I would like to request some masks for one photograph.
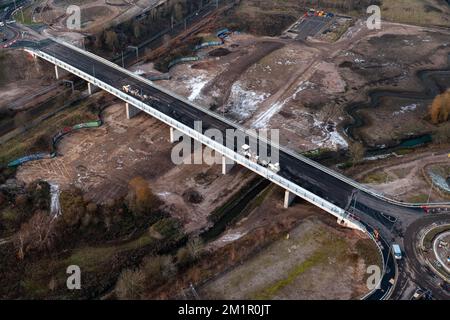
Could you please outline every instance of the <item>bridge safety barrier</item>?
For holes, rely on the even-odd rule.
[[[169,69],[176,65],[183,63],[195,61],[198,61],[200,58],[197,56],[193,56],[189,57],[185,57],[176,59],[170,62],[168,66]]]

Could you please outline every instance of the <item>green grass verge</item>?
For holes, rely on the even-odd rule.
[[[393,181],[392,177],[390,177],[390,175],[385,172],[374,172],[365,176],[362,182],[368,184],[382,184],[384,183]]]

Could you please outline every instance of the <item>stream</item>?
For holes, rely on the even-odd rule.
[[[382,99],[387,97],[411,100],[412,102],[433,100],[435,96],[443,92],[450,87],[450,81],[446,84],[438,77],[450,79],[450,52],[448,55],[448,66],[446,69],[428,70],[421,70],[416,73],[423,87],[423,91],[419,92],[376,89],[368,92],[369,102],[357,102],[347,105],[346,110],[352,121],[344,127],[344,132],[351,140],[359,140],[355,135],[355,130],[366,125],[366,121],[358,112],[359,110],[379,107]],[[388,146],[381,146],[373,147],[368,149],[367,155],[373,157],[382,154],[391,153],[397,149],[406,148],[411,148],[426,144],[432,141],[431,134],[423,134],[403,139],[399,142],[397,141]]]
[[[258,196],[261,193],[271,184],[271,181],[258,176],[257,178],[253,180],[241,191],[242,193],[232,199],[219,209],[220,211],[220,217],[214,223],[212,227],[204,231],[200,234],[201,238],[206,242],[212,241],[220,236],[232,222],[245,213],[247,208]]]

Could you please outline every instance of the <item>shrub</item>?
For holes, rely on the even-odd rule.
[[[179,249],[176,256],[177,258],[177,262],[181,267],[185,267],[198,260],[203,252],[204,246],[204,245],[201,239],[197,237],[194,237],[189,240],[185,247]]]
[[[152,225],[151,229],[156,232],[162,237],[160,238],[175,238],[179,237],[181,232],[181,228],[180,224],[178,220],[174,218],[165,218],[160,220],[153,225]]]
[[[147,181],[141,177],[136,177],[131,180],[129,184],[129,190],[126,199],[128,206],[129,210],[135,215],[142,215],[150,213],[152,210],[157,208],[160,204],[159,200],[153,193],[149,186]]]
[[[162,283],[170,277],[174,275],[177,271],[173,261],[172,257],[168,255],[162,255],[160,256],[154,256],[146,257],[143,262],[141,269],[145,276],[145,282],[147,287],[150,288],[160,285]]]
[[[32,251],[40,252],[46,249],[51,249],[55,243],[56,238],[55,225],[53,223],[53,219],[46,211],[39,211],[30,218],[30,220],[22,225],[14,240],[15,246],[17,250],[19,258],[24,258],[26,254]]]
[[[62,217],[65,224],[71,227],[75,226],[79,224],[84,215],[86,210],[85,205],[81,191],[77,189],[73,189],[67,190],[61,192],[60,198],[60,202],[62,211]]]
[[[121,273],[116,284],[115,291],[117,298],[122,299],[139,299],[144,291],[144,285],[145,277],[144,273],[140,270],[132,271],[134,270],[126,270]]]
[[[435,97],[435,98],[430,106],[429,111],[432,123],[436,124],[448,121],[450,113],[450,89],[448,90],[442,94]]]

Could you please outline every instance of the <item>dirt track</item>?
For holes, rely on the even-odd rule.
[[[227,101],[231,91],[231,87],[247,69],[272,52],[283,47],[284,43],[280,41],[268,40],[263,40],[249,47],[244,51],[241,51],[241,56],[233,62],[227,70],[216,77],[208,86],[203,89],[204,95],[213,95],[219,98],[215,101],[219,106]]]

